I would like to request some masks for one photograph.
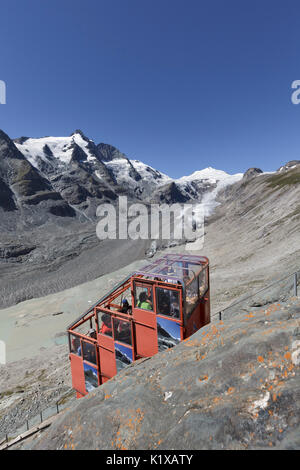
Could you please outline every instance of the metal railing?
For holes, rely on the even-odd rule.
[[[221,320],[232,313],[232,315],[242,310],[247,310],[250,308],[254,308],[281,301],[284,301],[293,296],[297,297],[300,290],[300,271],[297,271],[284,277],[258,290],[244,296],[227,307],[212,315],[212,318],[217,317]]]
[[[63,403],[59,402],[65,399],[62,397],[59,401],[55,403],[55,404],[43,409],[31,418],[27,419],[24,424],[17,428],[14,432],[7,433],[0,435],[0,446],[5,445],[3,444],[8,443],[24,433],[25,433],[31,429],[38,426],[43,423],[50,418],[58,414],[66,408],[69,404],[71,399]]]

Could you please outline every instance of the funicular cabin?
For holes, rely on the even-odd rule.
[[[210,322],[209,263],[205,256],[168,254],[129,276],[68,327],[72,383],[79,399],[117,374],[122,369],[138,359],[152,356],[158,352],[174,346]]]

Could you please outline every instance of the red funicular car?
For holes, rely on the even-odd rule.
[[[138,359],[152,356],[158,352],[174,346],[210,322],[209,263],[207,257],[191,255],[168,254],[129,276],[68,327],[72,383],[79,399],[117,374],[122,369]]]

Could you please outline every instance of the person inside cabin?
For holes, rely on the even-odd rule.
[[[118,342],[119,341],[123,342],[127,344],[131,344],[131,327],[129,322],[120,320],[119,319],[118,324],[117,331],[115,331],[115,338]]]
[[[137,307],[142,309],[151,310],[153,309],[152,304],[152,302],[148,295],[146,291],[144,291],[140,293],[138,302]]]
[[[104,313],[101,318],[102,322],[102,327],[101,325],[100,333],[105,335],[112,336],[112,323],[110,314]]]
[[[127,299],[123,299],[122,304],[122,306],[120,312],[123,313],[131,314],[132,313],[132,309]]]
[[[72,352],[78,355],[81,355],[80,340],[78,337],[74,336],[72,339]],[[80,349],[80,353],[79,351]]]
[[[84,355],[83,353],[83,359],[94,364],[96,364],[96,353],[95,346],[92,344],[85,342],[83,344]]]
[[[165,289],[160,289],[159,288],[157,297],[158,305],[158,313],[161,313],[159,314],[170,316],[170,291],[169,291]]]
[[[94,339],[98,339],[97,338],[96,330],[93,328],[92,327],[89,331],[88,335],[90,335],[88,336]]]
[[[178,301],[178,295],[174,296],[172,296],[171,301],[171,316],[176,317],[174,318],[179,318],[180,311]]]
[[[169,266],[167,269],[167,275],[170,276],[175,276],[176,274],[173,268],[174,267]],[[175,284],[176,282],[177,284],[177,280],[173,278],[172,279],[171,277],[166,279],[166,282]]]

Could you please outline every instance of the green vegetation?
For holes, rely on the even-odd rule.
[[[269,178],[269,182],[268,186],[273,188],[278,187],[282,188],[282,187],[300,184],[300,168],[296,168],[295,170],[280,174],[273,175]]]

